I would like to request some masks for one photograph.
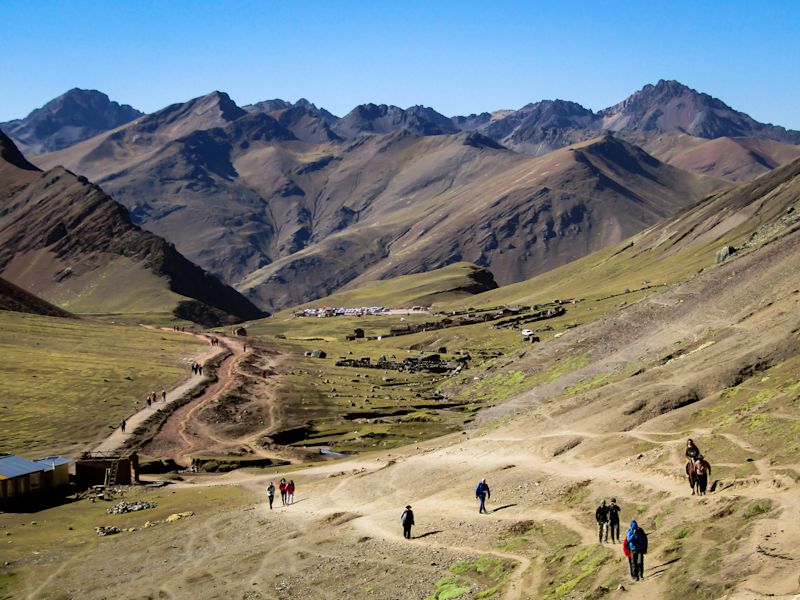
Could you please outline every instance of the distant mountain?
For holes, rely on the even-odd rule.
[[[772,140],[783,143],[800,144],[800,132],[760,123],[743,113],[734,110],[721,101],[706,94],[698,92],[678,82],[661,80],[656,85],[648,85],[620,103],[595,113],[575,103],[561,100],[546,100],[525,106],[518,110],[509,110],[452,118],[454,125],[462,129],[480,132],[513,150],[534,155],[541,155],[561,147],[591,138],[604,131],[612,131],[627,139],[632,139],[631,134],[642,134],[635,138],[637,143],[649,149],[651,139],[667,132],[678,132],[699,138],[712,139],[723,137],[747,137]],[[754,163],[742,167],[745,172],[759,161],[753,156]]]
[[[272,310],[327,295],[346,285],[425,271],[463,260],[491,269],[501,284],[528,277],[639,231],[718,185],[671,169],[635,148],[610,138],[542,160],[512,152],[481,131],[457,132],[451,121],[429,109],[368,105],[355,110],[332,126],[348,139],[311,138],[311,130],[299,131],[302,121],[286,115],[306,115],[311,123],[323,126],[324,120],[305,105],[265,104],[270,112],[239,110],[227,96],[217,93],[160,111],[66,150],[38,158],[42,166],[62,164],[94,179],[126,206],[138,224],[174,242],[187,257],[249,294],[262,307]],[[591,113],[571,102],[545,102],[529,106],[509,122],[507,141],[533,122],[546,122],[567,131],[572,124],[579,140],[591,133],[576,128],[591,121]]]
[[[619,241],[694,202],[717,184],[662,163],[635,147],[612,137],[603,137],[537,158],[524,157],[502,150],[484,148],[474,153],[456,149],[465,146],[465,135],[418,138],[407,133],[393,142],[395,147],[381,150],[381,161],[375,161],[362,173],[385,173],[382,161],[395,165],[402,156],[426,157],[408,162],[390,179],[381,182],[386,191],[359,210],[359,222],[324,237],[313,236],[304,248],[274,261],[241,280],[236,287],[269,308],[287,306],[339,289],[359,286],[369,281],[432,270],[455,262],[468,261],[491,270],[500,285],[526,279]],[[431,173],[448,174],[445,179],[422,179],[422,159]],[[450,172],[447,162],[432,162],[437,154],[459,166]],[[441,141],[437,150],[422,147],[438,137]],[[362,184],[368,191],[378,178],[374,175]],[[337,165],[330,178],[347,165]],[[409,200],[417,194],[422,197],[418,203]]]
[[[164,109],[60,151],[39,156],[36,164],[49,168],[61,164],[96,181],[129,209],[136,223],[173,242],[185,256],[248,294],[251,299],[270,310],[320,297],[366,281],[424,271],[463,260],[491,269],[500,284],[518,281],[572,260],[654,223],[722,184],[718,178],[744,180],[792,159],[798,147],[757,137],[707,139],[671,128],[677,121],[634,117],[643,99],[597,113],[568,100],[545,100],[519,109],[449,119],[429,108],[363,104],[340,119],[306,101],[269,100],[241,109],[224,93],[216,92]],[[672,88],[672,96],[647,89],[650,101],[671,103],[677,88],[662,81],[655,88]],[[696,178],[662,163],[671,163],[715,179]],[[609,126],[621,128],[613,132],[618,141],[605,135]]]
[[[262,101],[252,105],[244,106],[244,110],[254,113],[264,113],[274,118],[298,139],[309,143],[321,143],[339,140],[342,139],[329,127],[339,119],[326,110],[319,108],[308,100],[302,98],[294,103],[278,99]]]
[[[126,210],[108,196],[98,187],[60,167],[41,173],[8,162],[0,170],[0,272],[4,278],[55,304],[74,312],[151,314],[164,313],[208,325],[213,325],[255,318],[262,313],[235,291],[187,260],[164,240],[133,225]],[[25,182],[21,181],[15,170],[25,175]]]
[[[145,159],[168,144],[182,137],[198,132],[222,127],[248,116],[258,119],[258,115],[251,115],[236,105],[226,93],[213,92],[186,102],[173,104],[139,119],[123,127],[102,134],[59,152],[51,153],[36,159],[37,165],[47,168],[62,165],[93,180],[97,180],[104,174],[123,169],[130,163]]]
[[[602,123],[601,128],[613,131],[665,131],[678,130],[694,136],[710,139],[722,137],[756,137],[800,145],[800,132],[788,130],[782,127],[759,123],[746,114],[733,109],[723,102],[707,94],[699,92],[674,80],[660,80],[656,85],[648,85],[621,102],[597,113]]]
[[[0,124],[0,128],[21,145],[26,153],[33,154],[56,151],[127,123],[140,117],[144,114],[128,105],[122,105],[109,99],[107,95],[95,90],[85,90],[74,88],[37,109],[24,118]]]
[[[371,103],[358,106],[349,113],[332,125],[333,130],[342,137],[350,138],[366,134],[376,134],[389,133],[400,130],[406,130],[418,135],[437,135],[458,133],[458,129],[451,120],[429,107],[415,106],[405,109],[385,104],[377,105]]]

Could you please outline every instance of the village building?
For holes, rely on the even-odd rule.
[[[58,456],[53,456],[38,460],[29,460],[22,457],[11,455],[0,456],[0,507],[4,510],[29,507],[35,504],[53,499],[69,482],[69,459]]]

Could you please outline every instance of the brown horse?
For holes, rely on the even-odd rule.
[[[689,484],[692,490],[692,495],[695,495],[697,492],[697,478],[695,470],[694,461],[690,458],[685,465],[685,470]]]

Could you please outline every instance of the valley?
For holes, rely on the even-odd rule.
[[[684,85],[662,80],[597,113],[572,102],[543,101],[512,111],[449,118],[423,106],[362,105],[341,118],[306,101],[269,100],[240,107],[220,91],[145,115],[115,102],[107,117],[61,134],[35,127],[46,113],[83,101],[80,89],[7,128],[16,138],[0,135],[0,374],[7,392],[0,411],[0,453],[78,458],[86,451],[137,454],[142,482],[71,494],[66,500],[0,512],[0,598],[326,598],[568,600],[609,598],[790,599],[798,595],[800,447],[800,155],[797,132],[760,122]],[[621,532],[635,519],[650,537],[643,578],[633,582],[620,545],[598,540],[595,508],[613,496],[621,508]],[[708,494],[694,494],[685,473],[687,438],[695,441],[711,466]],[[265,487],[284,478],[297,484],[294,503],[268,505]],[[484,477],[491,487],[487,514],[479,514],[474,485]],[[399,517],[407,505],[416,513],[411,540],[403,539]],[[106,512],[119,501],[156,503],[123,515]]]

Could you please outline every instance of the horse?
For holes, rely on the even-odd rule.
[[[685,466],[685,470],[689,484],[692,490],[692,495],[695,495],[697,492],[697,477],[695,471],[694,465],[694,461],[691,459],[687,461]]]

